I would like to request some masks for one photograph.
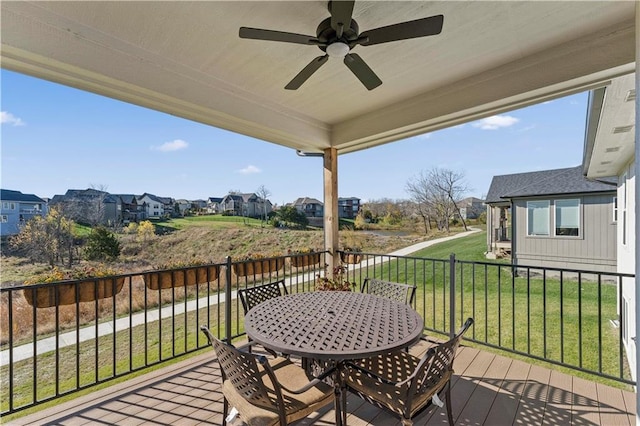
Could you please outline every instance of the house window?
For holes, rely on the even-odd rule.
[[[539,201],[527,201],[527,235],[532,236],[549,236],[549,210],[550,202],[547,200],[543,200]]]
[[[0,222],[3,223],[7,223],[8,221],[8,215],[1,215],[0,218]]]
[[[567,199],[565,200],[555,200],[555,235],[560,236],[580,236],[580,199]]]
[[[616,223],[617,223],[618,215],[618,202],[617,197],[613,197],[613,222]]]

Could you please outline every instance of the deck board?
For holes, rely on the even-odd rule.
[[[635,424],[635,394],[513,359],[464,346],[459,349],[454,366],[456,372],[452,380],[453,413],[456,424],[471,425],[526,425],[541,424],[564,425]],[[7,423],[11,425],[82,425],[96,424],[131,425],[198,425],[222,423],[223,399],[220,389],[221,375],[210,350],[182,362],[126,381]],[[348,425],[353,426],[377,426],[400,425],[399,419],[349,394],[348,399]],[[416,426],[447,424],[446,408],[432,407],[415,418]],[[330,405],[297,424],[327,426],[334,424],[334,408]],[[414,354],[424,353],[430,345],[424,343],[411,349]]]

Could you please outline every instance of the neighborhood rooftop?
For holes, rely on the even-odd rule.
[[[542,195],[575,194],[580,193],[606,192],[615,191],[616,179],[589,180],[582,174],[583,166],[576,167],[539,171],[496,176],[493,177],[487,196],[486,203],[502,202],[508,198]]]

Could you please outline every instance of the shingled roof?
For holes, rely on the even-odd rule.
[[[485,202],[490,203],[503,202],[507,199],[531,196],[554,195],[586,193],[611,192],[616,190],[616,178],[604,179],[597,181],[587,179],[582,173],[582,166],[575,167],[497,176],[493,177]]]
[[[45,201],[39,197],[33,194],[25,194],[19,191],[4,189],[0,189],[0,200],[4,201],[25,202],[29,202],[44,203]]]

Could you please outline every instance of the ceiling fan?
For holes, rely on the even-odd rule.
[[[369,91],[377,87],[383,83],[359,55],[349,52],[357,45],[368,46],[390,42],[439,34],[442,30],[444,16],[440,15],[395,24],[374,29],[359,33],[359,26],[352,16],[355,1],[340,1],[336,0],[328,2],[328,8],[331,16],[322,21],[318,26],[316,32],[316,37],[293,33],[264,29],[241,27],[239,31],[240,38],[274,41],[318,46],[325,54],[315,58],[286,85],[285,89],[296,90],[331,57],[341,58],[346,65]]]

